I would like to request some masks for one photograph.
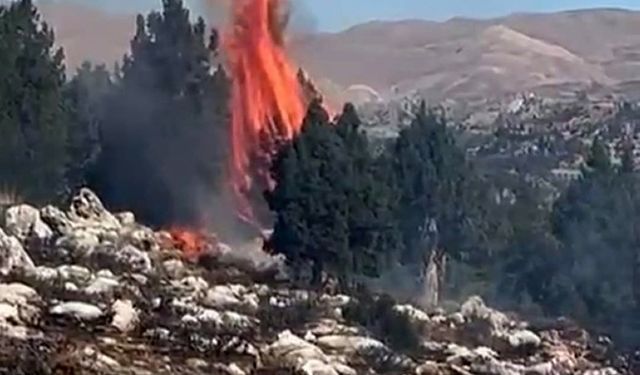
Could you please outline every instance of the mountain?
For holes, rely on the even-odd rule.
[[[84,60],[90,60],[96,63],[105,64],[111,68],[115,62],[121,60],[129,47],[129,41],[135,33],[135,15],[106,13],[89,6],[64,2],[46,2],[38,5],[44,20],[53,26],[57,43],[64,48],[67,68],[73,72]]]
[[[633,82],[640,73],[640,12],[611,9],[598,9],[545,14],[517,14],[500,18],[485,20],[455,18],[442,23],[417,20],[366,23],[336,34],[320,34],[297,39],[294,45],[295,57],[314,75],[328,78],[346,89],[355,84],[368,86],[383,95],[417,90],[432,98],[459,97],[476,97],[555,86],[601,87],[614,88],[624,83]]]
[[[338,33],[324,33],[296,36],[291,43],[292,54],[330,96],[359,100],[400,95],[415,91],[435,100],[453,98],[470,100],[524,91],[542,91],[549,95],[588,89],[608,93],[637,94],[640,90],[640,32],[640,12],[617,9],[596,9],[543,14],[518,14],[487,20],[456,18],[443,22],[409,20],[388,22],[376,21],[358,25]],[[125,53],[134,28],[134,16],[102,13],[90,7],[48,2],[41,7],[45,18],[55,27],[59,43],[64,46],[68,56],[68,67],[72,69],[87,58],[111,65]]]

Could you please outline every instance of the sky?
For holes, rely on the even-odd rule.
[[[609,7],[635,9],[640,10],[640,0],[292,0],[294,4],[298,4],[301,12],[306,14],[305,20],[313,19],[314,27],[322,31],[339,31],[359,23],[374,20],[385,20],[417,18],[442,21],[457,16],[463,17],[484,18],[504,15],[516,12],[543,12],[589,8]],[[65,0],[99,7],[112,11],[142,12],[158,6],[162,0]],[[193,8],[197,8],[205,1],[217,1],[215,0],[183,0]],[[39,0],[43,1],[66,1],[64,0]]]

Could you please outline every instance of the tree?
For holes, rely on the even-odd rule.
[[[388,266],[390,256],[399,245],[397,232],[392,215],[393,199],[379,175],[380,171],[377,161],[369,152],[365,135],[359,130],[360,123],[353,106],[347,105],[337,124],[330,124],[329,119],[319,100],[314,100],[310,106],[300,134],[280,152],[272,170],[272,175],[276,185],[275,190],[267,194],[268,205],[275,215],[275,228],[269,245],[278,252],[285,254],[297,271],[307,264],[311,265],[312,283],[318,284],[324,271],[337,277],[343,286],[352,285],[356,276],[376,276],[384,266]]]
[[[640,197],[637,193],[640,183],[637,174],[621,168],[618,174],[609,161],[608,153],[600,141],[594,141],[583,179],[574,182],[555,204],[551,220],[554,233],[562,245],[562,257],[558,258],[559,269],[554,279],[555,297],[550,303],[555,313],[569,313],[579,319],[624,338],[640,334],[640,328],[634,323],[640,306],[637,296],[638,265],[640,242]]]
[[[488,222],[484,217],[482,204],[487,201],[472,169],[465,159],[464,155],[457,147],[453,136],[447,128],[445,119],[426,112],[423,104],[411,126],[402,131],[392,151],[393,155],[390,177],[399,192],[400,200],[396,218],[400,224],[405,247],[403,259],[406,263],[421,264],[425,257],[424,236],[427,224],[431,222],[437,227],[438,237],[436,247],[443,249],[450,255],[462,261],[469,262],[480,260],[480,251],[485,241]]]
[[[192,25],[189,14],[180,0],[163,0],[163,12],[152,12],[145,18],[139,15],[136,22],[136,33],[131,43],[131,54],[124,59],[115,90],[108,100],[106,114],[101,126],[101,152],[93,185],[113,208],[134,210],[144,221],[154,225],[183,224],[202,225],[203,202],[213,202],[213,195],[220,186],[228,142],[226,142],[227,106],[227,78],[221,67],[214,69],[210,60],[217,55],[217,33],[213,32],[208,39],[204,22],[201,18]]]
[[[291,144],[285,147],[274,164],[272,175],[277,187],[266,196],[270,209],[277,215],[271,245],[276,251],[286,254],[289,261],[301,267],[308,261],[312,264],[312,283],[317,284],[321,281],[322,272],[329,268],[341,274],[349,268],[348,228],[346,187],[347,183],[343,177],[347,175],[348,164],[343,142],[336,132],[330,126],[328,116],[318,101],[313,101],[304,120],[301,133]]]
[[[54,34],[47,24],[41,21],[38,13],[30,0],[22,0],[0,7],[0,184],[15,189],[27,199],[39,203],[58,197],[64,192],[65,180],[65,167],[68,159],[66,150],[67,132],[67,115],[62,98],[62,87],[65,80],[62,49],[54,49]]]

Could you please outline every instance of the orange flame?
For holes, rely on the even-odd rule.
[[[181,250],[184,256],[188,260],[195,261],[204,253],[208,250],[213,247],[214,238],[210,240],[205,234],[188,229],[178,228],[174,228],[168,231],[170,233],[174,248]]]
[[[287,56],[283,37],[284,27],[282,14],[285,5],[283,0],[234,0],[232,6],[232,18],[231,27],[225,35],[224,44],[228,57],[229,69],[232,77],[231,100],[231,141],[232,151],[230,177],[239,212],[245,220],[255,221],[253,211],[246,195],[254,183],[252,178],[260,177],[269,181],[265,170],[262,176],[253,176],[250,170],[252,159],[256,152],[270,164],[272,156],[265,152],[265,141],[267,151],[273,151],[273,147],[281,140],[289,140],[299,131],[305,110],[302,90],[297,77],[297,69]]]

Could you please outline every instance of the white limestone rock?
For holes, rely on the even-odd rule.
[[[74,318],[83,321],[93,321],[102,318],[104,314],[103,310],[94,305],[82,302],[77,302],[64,302],[52,307],[49,311],[51,315],[57,316]]]

